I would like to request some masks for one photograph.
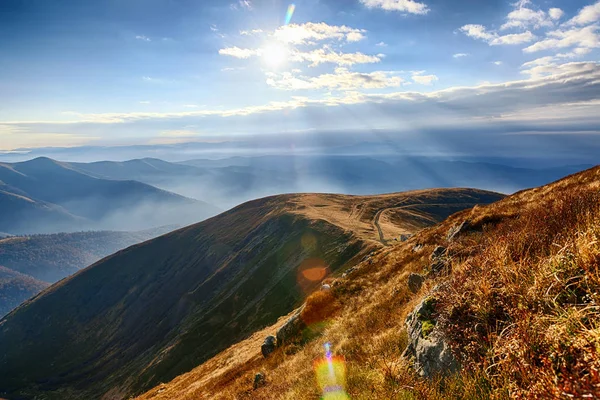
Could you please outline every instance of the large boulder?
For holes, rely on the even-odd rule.
[[[411,273],[408,278],[408,287],[411,292],[414,293],[418,292],[422,286],[423,282],[425,281],[425,277],[419,274],[413,273]]]
[[[409,339],[409,343],[403,355],[406,358],[411,362],[414,368],[422,377],[429,378],[437,376],[446,376],[456,372],[459,368],[459,364],[453,355],[450,348],[441,331],[437,326],[434,316],[436,301],[435,297],[428,297],[423,300],[407,318],[406,322],[406,326]]]
[[[277,343],[275,336],[270,335],[266,337],[261,347],[261,350],[262,354],[265,358],[269,356],[276,349]]]
[[[276,335],[278,347],[279,346],[286,343],[292,342],[294,338],[300,335],[305,328],[306,328],[306,324],[302,320],[300,316],[302,310],[299,310],[292,316],[277,330]]]

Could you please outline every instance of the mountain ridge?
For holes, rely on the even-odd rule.
[[[31,396],[41,393],[50,398],[98,398],[107,393],[132,393],[189,370],[220,350],[251,334],[255,329],[269,324],[295,307],[318,283],[313,274],[323,276],[353,264],[373,249],[381,247],[373,218],[379,208],[412,201],[418,205],[465,197],[474,204],[496,200],[504,196],[492,192],[464,190],[439,190],[381,196],[354,196],[311,194],[292,194],[269,197],[246,203],[220,215],[118,252],[58,283],[22,305],[0,321],[0,389],[12,395]],[[41,355],[54,361],[51,370],[46,364],[28,365],[28,361]],[[420,211],[434,218],[437,211],[445,215],[448,204]],[[427,218],[398,228],[404,230],[430,225]],[[33,332],[27,327],[42,320],[47,321]],[[66,324],[72,327],[67,333],[56,329]],[[451,207],[465,208],[463,200]]]

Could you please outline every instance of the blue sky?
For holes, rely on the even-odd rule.
[[[89,1],[3,0],[0,11],[0,151],[24,147],[177,143],[186,141],[223,140],[234,136],[336,130],[395,130],[399,136],[435,130],[440,141],[444,126],[453,131],[460,127],[479,132],[478,140],[484,141],[488,130],[504,135],[509,140],[516,135],[537,135],[541,140],[567,134],[575,139],[597,137],[600,116],[600,0],[521,0],[516,2],[496,0],[298,0],[289,25],[284,24],[289,3],[276,0],[195,1],[181,0],[107,0]],[[437,139],[424,135],[423,141]]]

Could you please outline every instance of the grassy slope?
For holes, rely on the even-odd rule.
[[[107,393],[106,398],[120,398],[129,393],[144,390],[187,371],[258,329],[269,325],[294,308],[318,283],[301,278],[299,271],[305,261],[317,262],[334,272],[353,263],[366,252],[379,246],[373,218],[379,209],[413,201],[418,204],[443,202],[442,213],[458,197],[471,203],[491,201],[502,196],[488,192],[468,190],[440,190],[371,197],[327,195],[282,195],[250,202],[218,216],[115,254],[55,285],[32,301],[24,304],[0,322],[0,391],[8,392],[7,397],[31,397],[41,392],[48,398],[98,398]],[[436,213],[433,206],[429,220]]]
[[[600,166],[547,186],[518,193],[494,204],[458,213],[436,226],[426,229],[405,243],[380,249],[371,262],[363,262],[349,279],[338,279],[333,294],[342,309],[330,317],[318,338],[279,349],[265,361],[260,354],[260,339],[276,331],[277,325],[267,328],[245,341],[236,344],[206,363],[166,384],[154,388],[138,398],[142,400],[182,399],[315,399],[319,397],[312,366],[314,360],[323,357],[323,343],[332,342],[334,353],[344,355],[347,366],[347,391],[353,399],[544,398],[591,398],[600,396],[600,328],[598,310],[600,287]],[[439,284],[439,301],[435,311],[438,325],[449,339],[455,354],[463,363],[462,372],[444,381],[423,381],[412,372],[401,355],[408,342],[403,322],[419,301]],[[428,258],[436,245],[447,245],[452,258],[452,273],[427,281],[419,293],[414,295],[407,291],[407,277],[412,272],[422,272],[430,262]],[[446,242],[447,230],[468,218],[481,233],[470,233],[451,243]],[[267,386],[253,390],[252,382],[257,371],[266,372]],[[412,251],[416,243],[425,246],[419,251]]]

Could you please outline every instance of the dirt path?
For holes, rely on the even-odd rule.
[[[422,206],[424,204],[415,203],[417,204],[400,205],[389,207],[385,207],[378,210],[375,215],[373,219],[373,225],[376,229],[379,236],[379,240],[383,245],[387,245],[388,241],[385,238],[385,236],[379,222],[380,217],[382,213],[388,210],[395,209],[401,209],[405,210],[411,208]],[[425,204],[428,206],[446,206],[449,204]],[[463,203],[466,205],[473,206],[469,203]],[[460,202],[456,205],[461,204]]]

